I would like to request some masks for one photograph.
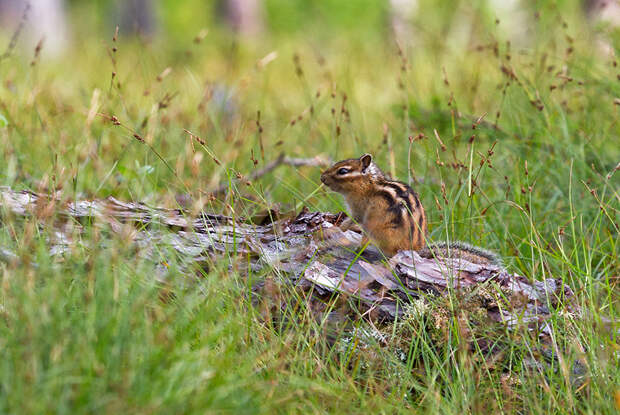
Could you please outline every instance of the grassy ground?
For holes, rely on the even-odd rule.
[[[573,287],[585,319],[554,310],[551,325],[556,358],[543,365],[531,364],[540,354],[535,336],[523,329],[501,334],[501,358],[493,362],[463,346],[461,324],[449,324],[439,337],[423,327],[424,318],[393,325],[388,347],[344,338],[332,349],[317,322],[303,306],[286,324],[267,324],[264,310],[249,304],[247,276],[229,272],[227,260],[215,265],[199,283],[187,284],[188,276],[175,266],[175,258],[162,255],[171,265],[167,278],[175,288],[175,300],[162,302],[153,262],[142,258],[120,237],[95,227],[71,252],[50,258],[48,244],[53,218],[44,226],[0,212],[0,246],[18,254],[20,261],[0,261],[0,413],[203,413],[394,412],[445,413],[613,413],[620,398],[617,326],[618,311],[620,172],[615,171],[619,161],[620,67],[601,50],[600,39],[569,1],[564,8],[542,6],[521,36],[507,36],[487,11],[475,13],[462,4],[460,12],[431,8],[416,27],[416,44],[398,49],[385,30],[304,26],[313,39],[296,31],[270,32],[259,40],[232,41],[225,31],[212,30],[198,43],[200,29],[175,42],[112,39],[113,33],[77,37],[74,51],[61,60],[42,60],[25,51],[0,61],[0,185],[44,191],[63,190],[63,197],[115,197],[174,207],[177,195],[191,195],[191,208],[246,216],[278,204],[284,209],[343,210],[341,199],[320,186],[318,169],[282,167],[248,185],[244,178],[277,156],[346,158],[371,151],[382,168],[415,186],[429,214],[432,240],[465,240],[500,252],[510,270],[534,279],[557,277]],[[223,182],[233,189],[225,198],[210,200],[208,192]],[[462,316],[458,306],[451,306],[452,316]],[[403,361],[394,351],[409,350]],[[204,146],[183,130],[203,138]],[[577,361],[583,372],[572,373]]]

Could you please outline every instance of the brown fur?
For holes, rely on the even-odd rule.
[[[344,224],[345,229],[355,222],[361,225],[370,240],[387,255],[391,256],[401,250],[419,250],[424,248],[427,229],[426,215],[416,193],[405,183],[388,179],[378,167],[373,163],[371,155],[367,154],[357,159],[351,159],[340,161],[321,174],[321,181],[331,189],[343,195],[350,209],[351,219]]]
[[[349,159],[338,162],[321,174],[321,181],[331,189],[343,195],[350,209],[350,216],[340,227],[344,229],[352,229],[359,223],[365,232],[362,244],[366,244],[370,240],[387,255],[391,256],[402,250],[416,250],[425,258],[444,257],[461,258],[477,264],[503,266],[501,258],[494,253],[462,242],[446,243],[441,241],[426,247],[427,222],[425,212],[416,193],[407,184],[389,179],[372,161],[372,155],[366,154],[357,159]]]

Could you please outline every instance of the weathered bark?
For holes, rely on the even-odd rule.
[[[304,210],[295,217],[275,220],[268,214],[261,225],[252,224],[226,216],[203,213],[194,219],[181,210],[149,207],[141,203],[122,202],[112,197],[101,200],[82,200],[62,202],[58,196],[52,197],[27,191],[14,191],[9,188],[0,188],[0,212],[7,211],[19,216],[30,216],[42,220],[56,216],[75,219],[64,223],[54,220],[55,231],[50,242],[52,253],[61,254],[71,246],[73,236],[81,232],[88,222],[92,226],[103,224],[124,235],[140,248],[140,252],[158,261],[162,245],[171,247],[189,262],[203,262],[208,264],[215,258],[224,254],[238,258],[252,271],[271,270],[301,289],[311,290],[313,296],[322,297],[338,294],[353,299],[364,306],[371,316],[384,320],[392,320],[402,314],[405,304],[430,293],[442,295],[477,289],[484,291],[483,305],[491,321],[504,322],[509,328],[518,322],[532,323],[543,334],[548,331],[545,321],[551,307],[565,307],[576,312],[571,289],[558,280],[531,281],[497,266],[476,264],[457,258],[422,258],[414,251],[403,251],[391,258],[385,258],[373,247],[358,255],[361,234],[351,231],[342,232],[337,225],[344,216]],[[17,256],[0,245],[0,261],[17,260]]]

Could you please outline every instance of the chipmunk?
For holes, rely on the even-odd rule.
[[[373,162],[371,154],[366,154],[357,159],[349,159],[338,162],[321,174],[321,181],[331,189],[343,195],[351,213],[351,217],[342,224],[341,228],[349,228],[355,222],[361,225],[375,245],[387,255],[391,256],[400,250],[421,250],[425,245],[425,237],[427,229],[427,224],[425,212],[416,193],[407,184],[389,179]],[[366,238],[363,243],[367,242]]]
[[[425,211],[416,192],[408,185],[390,178],[374,163],[370,154],[364,154],[358,159],[340,160],[321,174],[321,181],[331,189],[343,195],[351,214],[340,226],[343,230],[352,228],[355,223],[359,224],[367,234],[362,241],[362,245],[371,241],[388,256],[392,256],[401,250],[416,250],[422,257],[429,258],[436,256],[459,257],[475,263],[501,265],[499,257],[493,253],[461,242],[451,243],[437,243],[426,247],[427,221]]]

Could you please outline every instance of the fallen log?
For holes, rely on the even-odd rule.
[[[245,266],[253,271],[270,270],[300,289],[310,291],[315,298],[337,295],[353,299],[366,308],[367,314],[378,319],[391,321],[401,316],[406,305],[427,295],[444,295],[465,290],[478,290],[489,320],[506,324],[508,328],[524,323],[543,336],[550,333],[545,322],[552,308],[563,307],[569,312],[578,313],[572,290],[560,280],[551,278],[540,281],[530,281],[499,266],[475,264],[460,258],[424,258],[413,251],[402,251],[391,258],[385,258],[374,247],[360,252],[359,245],[362,235],[352,230],[342,232],[338,226],[344,215],[304,210],[294,217],[281,219],[258,225],[227,216],[205,213],[192,217],[184,210],[153,207],[137,202],[123,202],[111,197],[105,199],[62,201],[60,194],[49,195],[0,187],[0,213],[19,216],[36,218],[42,222],[52,216],[74,220],[53,224],[56,228],[49,241],[52,254],[61,255],[75,243],[74,236],[84,232],[84,227],[105,225],[129,238],[139,248],[142,254],[161,262],[159,246],[170,246],[188,263],[208,263],[224,255],[245,261]],[[0,261],[15,261],[18,257],[7,248],[0,246]]]

